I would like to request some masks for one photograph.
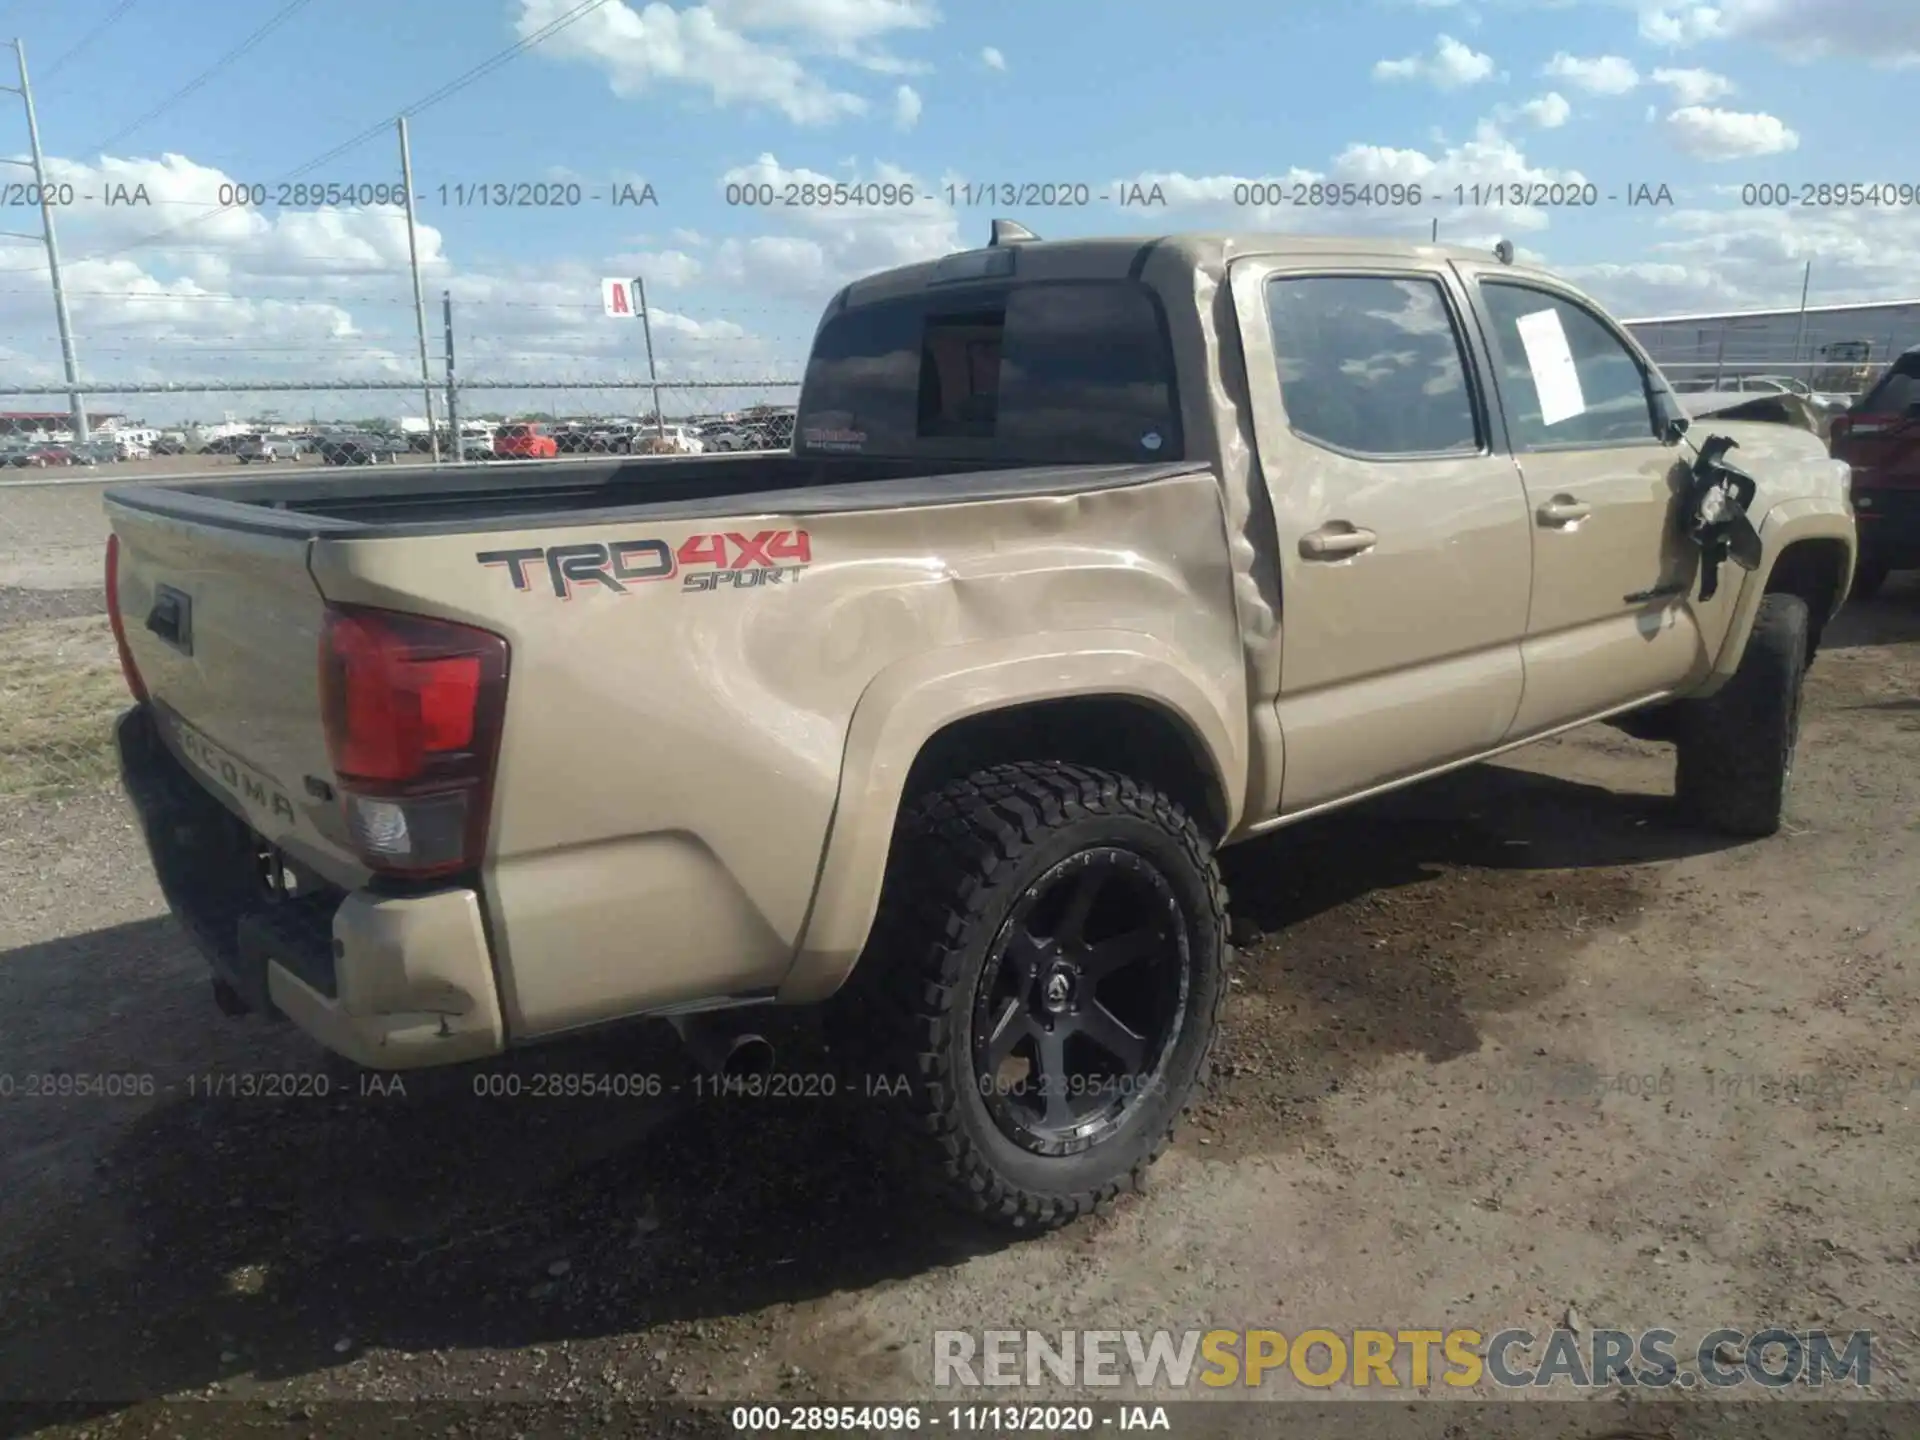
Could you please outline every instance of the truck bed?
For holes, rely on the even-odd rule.
[[[344,473],[115,486],[104,494],[109,503],[222,528],[288,537],[367,538],[495,530],[632,517],[688,519],[756,512],[806,514],[1073,493],[1139,484],[1204,468],[1198,461],[1004,468],[987,461],[724,455],[622,459],[598,463],[471,464],[378,472],[349,467]]]

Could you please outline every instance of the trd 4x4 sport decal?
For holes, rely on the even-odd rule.
[[[483,566],[504,566],[516,591],[532,590],[536,574],[542,574],[556,597],[570,601],[576,588],[598,586],[625,595],[634,584],[680,578],[683,591],[706,592],[747,589],[794,582],[811,561],[810,539],[806,530],[769,530],[750,536],[734,532],[690,536],[676,548],[663,540],[654,538],[478,552],[476,558]]]

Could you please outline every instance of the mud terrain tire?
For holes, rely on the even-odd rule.
[[[1676,798],[1689,819],[1705,828],[1741,838],[1764,838],[1780,830],[1789,794],[1799,730],[1802,684],[1808,660],[1809,614],[1805,600],[1792,594],[1777,593],[1764,596],[1737,671],[1721,690],[1708,699],[1686,703],[1677,734]]]
[[[910,1175],[974,1215],[1013,1231],[1040,1231],[1063,1225],[1139,1188],[1207,1077],[1210,1054],[1228,987],[1227,901],[1209,843],[1187,813],[1166,795],[1124,776],[1077,765],[1021,762],[983,769],[908,802],[897,825],[878,915],[842,1014],[854,1017],[856,1061],[886,1096],[893,1149]],[[1091,1062],[1091,1075],[1075,1079],[1080,1060]]]

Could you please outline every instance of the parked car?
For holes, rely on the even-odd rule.
[[[1860,554],[1852,590],[1859,599],[1876,595],[1892,571],[1920,568],[1920,346],[1897,357],[1849,412],[1832,421],[1831,454],[1852,466],[1852,500],[1858,529]]]
[[[233,451],[240,464],[259,463],[272,463],[284,460],[297,460],[303,452],[300,442],[291,436],[260,433],[246,437]]]
[[[726,453],[763,448],[754,432],[743,424],[724,424],[701,427],[697,435],[704,451]]]
[[[332,465],[363,465],[395,461],[411,453],[410,446],[405,440],[369,432],[329,432],[317,437],[313,450],[324,463]]]
[[[547,459],[556,457],[559,452],[557,443],[551,435],[546,434],[540,425],[532,423],[516,423],[503,426],[495,431],[492,446],[495,455],[502,458],[525,459]]]
[[[1850,407],[1855,396],[1815,389],[1805,381],[1793,376],[1774,375],[1745,376],[1741,388],[1756,392],[1770,390],[1794,394],[1809,401],[1817,408],[1829,414],[1840,414]]]
[[[222,1009],[285,1016],[325,1047],[380,1069],[456,1064],[633,1015],[669,1016],[703,1066],[734,1078],[774,1063],[745,1006],[826,1002],[849,1092],[897,1116],[902,1154],[961,1207],[1018,1231],[1061,1225],[1139,1183],[1202,1086],[1228,987],[1228,921],[1216,850],[1596,719],[1675,744],[1678,809],[1703,829],[1754,838],[1780,829],[1794,769],[1802,677],[1854,569],[1846,470],[1804,429],[1748,421],[1695,426],[1637,342],[1578,288],[1510,258],[1394,240],[1263,234],[1041,241],[996,223],[993,245],[890,271],[835,296],[819,328],[788,453],[679,461],[669,488],[642,466],[442,471],[347,488],[304,476],[109,489],[108,608],[134,704],[116,728],[122,772],[168,902],[207,956]]]
[[[153,442],[150,448],[152,456],[171,456],[189,453],[189,448],[185,439],[175,436],[163,436]]]
[[[90,454],[62,443],[37,443],[25,446],[9,454],[6,461],[10,466],[44,468],[56,466],[91,465],[98,463]]]

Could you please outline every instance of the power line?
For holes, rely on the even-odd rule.
[[[93,43],[111,27],[138,0],[122,0],[91,30],[72,46],[56,58],[40,76],[43,85],[57,74],[77,55]]]
[[[608,0],[583,0],[552,22],[520,40],[416,102],[285,175],[274,183],[290,182],[325,165],[347,151],[388,130],[402,114],[408,116],[437,103],[541,43],[606,4]],[[155,242],[243,206],[227,205],[169,228],[105,251],[80,257],[75,263],[109,258]]]
[[[291,0],[244,40],[217,59],[192,80],[93,148],[96,153],[103,153],[112,145],[136,131],[177,103],[196,92],[222,70],[251,51],[267,36],[308,4],[311,0]]]

